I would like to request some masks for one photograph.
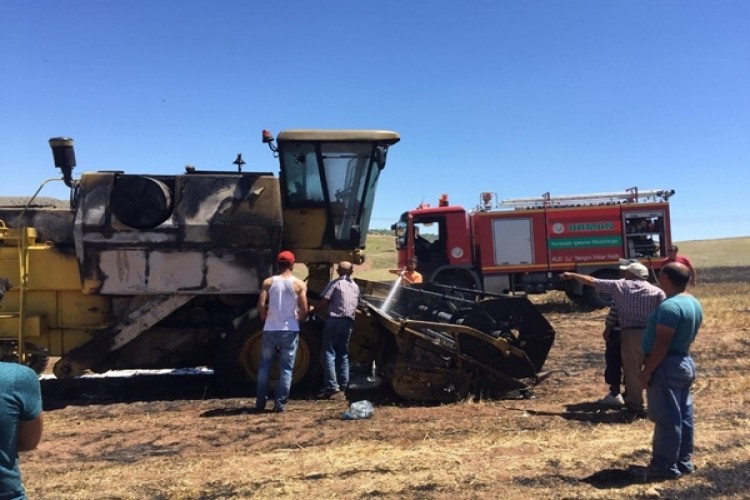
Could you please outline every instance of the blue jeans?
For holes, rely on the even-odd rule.
[[[275,352],[279,352],[279,377],[275,390],[275,411],[284,411],[290,391],[292,376],[296,353],[299,343],[299,331],[264,331],[262,338],[262,354],[258,374],[256,394],[256,409],[263,410],[266,406],[270,372]]]
[[[347,390],[349,383],[349,366],[348,349],[349,341],[354,321],[350,318],[327,317],[325,321],[322,340],[321,361],[324,371],[324,391]]]
[[[692,459],[694,447],[694,408],[691,393],[691,387],[696,375],[695,363],[689,355],[667,355],[654,372],[647,390],[648,416],[656,424],[653,437],[653,448],[650,468],[667,475],[678,476],[682,473],[694,471]]]

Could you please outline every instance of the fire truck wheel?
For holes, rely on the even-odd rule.
[[[583,296],[590,307],[597,309],[599,308],[608,307],[612,304],[612,299],[610,295],[600,294],[593,287],[587,286],[583,286]],[[592,277],[599,279],[618,279],[619,275],[619,271],[607,269],[603,269],[592,273]]]
[[[440,272],[433,280],[434,283],[446,286],[472,290],[477,289],[476,283],[471,274],[467,271],[459,269],[448,269]]]
[[[580,307],[588,307],[589,305],[587,299],[584,295],[580,294],[576,294],[570,290],[565,290],[565,293],[568,299],[576,305]]]
[[[220,341],[215,362],[214,373],[218,388],[225,394],[241,394],[246,395],[255,391],[261,356],[262,340],[262,323],[258,317],[245,322],[237,331],[229,333]],[[320,332],[306,322],[302,328],[292,376],[292,392],[314,391],[321,382],[320,349]],[[269,390],[273,390],[278,379],[278,363],[276,359],[271,369]]]

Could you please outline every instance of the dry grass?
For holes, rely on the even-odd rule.
[[[734,274],[726,269],[699,270],[706,279],[694,291],[706,309],[706,320],[693,349],[700,372],[694,390],[697,409],[697,473],[677,481],[650,485],[636,484],[624,479],[626,466],[648,462],[652,424],[644,420],[629,421],[618,411],[601,408],[592,403],[604,394],[601,330],[603,311],[580,312],[556,293],[534,298],[559,333],[545,368],[557,373],[537,387],[535,400],[467,401],[452,405],[423,406],[400,402],[387,391],[354,394],[375,401],[376,413],[370,420],[341,421],[345,403],[294,398],[285,414],[249,414],[250,400],[214,398],[209,387],[196,387],[191,396],[172,400],[168,388],[157,397],[108,392],[79,396],[47,410],[45,437],[38,450],[22,455],[22,468],[31,499],[134,499],[341,498],[466,499],[470,498],[579,499],[639,498],[746,498],[750,480],[750,377],[750,280],[732,281]]]

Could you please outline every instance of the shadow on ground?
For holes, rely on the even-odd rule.
[[[562,418],[568,420],[599,424],[629,424],[644,417],[635,414],[623,408],[617,408],[607,407],[595,402],[585,402],[565,405],[565,411],[559,412],[536,410],[526,408],[518,409],[531,415],[540,416],[553,416]]]
[[[40,380],[45,412],[72,406],[106,405],[119,403],[194,400],[248,398],[255,398],[255,386],[248,386],[245,391],[227,393],[220,389],[211,373],[179,375],[171,374],[141,374],[122,377],[81,378],[69,379],[44,379]],[[390,404],[409,405],[395,395],[388,384],[381,380],[377,384],[369,383],[353,384],[356,387],[347,392],[347,400],[352,401],[367,399],[377,405]],[[320,387],[292,387],[290,400],[307,400],[316,399]],[[248,408],[236,408],[236,414],[247,412]]]

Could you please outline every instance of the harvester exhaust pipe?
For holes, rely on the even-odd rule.
[[[63,175],[63,180],[66,186],[73,188],[72,170],[76,165],[74,146],[74,139],[63,137],[58,137],[49,139],[49,144],[52,149],[55,166],[60,169]]]

